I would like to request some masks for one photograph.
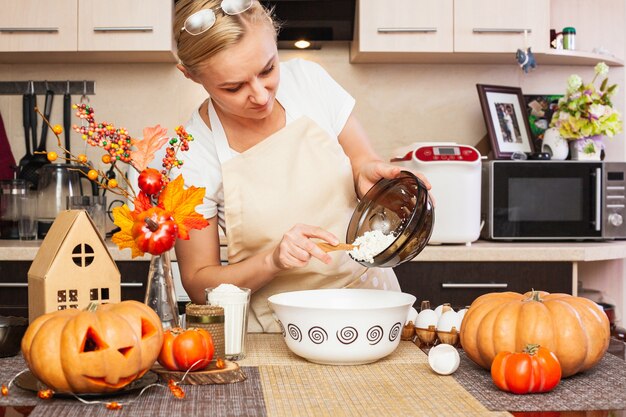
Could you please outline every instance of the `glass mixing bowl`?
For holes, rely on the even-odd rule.
[[[367,267],[394,267],[404,262],[409,261],[422,251],[430,239],[434,224],[434,208],[430,197],[425,185],[413,174],[407,171],[402,171],[400,175],[393,179],[383,179],[377,182],[366,194],[361,200],[354,211],[347,229],[346,242],[351,244],[358,237],[369,231],[379,230],[385,234],[393,233],[396,238],[391,245],[381,252],[374,256],[372,263],[361,260],[354,260]]]

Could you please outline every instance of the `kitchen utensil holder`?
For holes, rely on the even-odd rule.
[[[62,95],[68,93],[68,89],[71,95],[95,95],[95,81],[89,81],[85,80],[77,81],[64,80],[62,81],[32,81],[34,89],[34,93],[40,95],[45,94],[47,90],[51,90],[56,94]],[[31,92],[31,81],[0,81],[0,95],[22,95]]]

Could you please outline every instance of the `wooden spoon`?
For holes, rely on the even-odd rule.
[[[317,246],[321,248],[324,252],[329,252],[342,250],[349,251],[359,246],[356,246],[351,244],[343,243],[338,243],[338,244],[334,246],[328,243],[322,242],[316,242]]]

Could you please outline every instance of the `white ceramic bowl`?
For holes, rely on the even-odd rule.
[[[350,365],[371,363],[392,353],[399,344],[401,332],[409,310],[417,298],[410,294],[390,291],[363,289],[323,289],[282,293],[269,297],[268,302],[280,325],[285,342],[292,352],[312,362],[324,364],[341,365]]]

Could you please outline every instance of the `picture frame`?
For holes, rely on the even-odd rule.
[[[521,88],[517,87],[477,84],[477,89],[485,122],[493,153],[495,159],[510,159],[515,152],[534,153],[535,149],[529,126],[525,100]]]
[[[536,149],[541,148],[542,143],[545,131],[549,128],[553,115],[557,108],[559,99],[563,97],[563,94],[524,94],[524,98],[526,105],[526,110],[528,117],[530,132]]]

